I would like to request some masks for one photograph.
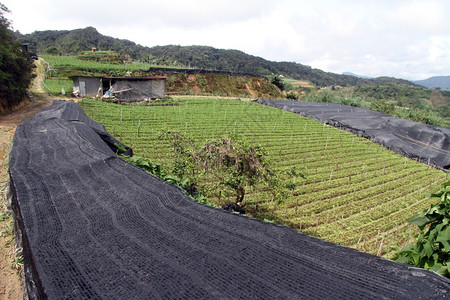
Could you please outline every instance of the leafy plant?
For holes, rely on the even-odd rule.
[[[20,256],[12,260],[12,266],[19,271],[22,270],[24,263],[24,257],[22,256]]]
[[[190,178],[186,176],[182,176],[170,175],[164,168],[161,164],[155,162],[150,159],[142,157],[137,156],[127,157],[121,157],[128,162],[165,181],[178,186],[183,190],[184,190],[186,194],[190,196],[195,200],[199,202],[205,203],[207,202],[205,196],[196,188],[196,184]]]
[[[11,216],[7,213],[5,212],[1,212],[3,213],[0,213],[0,221],[2,221],[6,220]]]
[[[406,263],[434,271],[442,275],[450,278],[450,188],[449,190],[450,182],[446,182],[438,193],[426,195],[429,197],[439,198],[440,200],[437,204],[433,205],[428,209],[413,216],[409,221],[410,223],[418,226],[421,232],[417,237],[417,241],[415,245],[410,245],[400,250],[395,259],[396,261]]]
[[[246,187],[252,187],[261,182],[269,180],[274,174],[270,168],[265,156],[266,155],[261,147],[257,146],[252,146],[246,145],[243,141],[239,142],[234,139],[226,138],[221,138],[217,140],[205,143],[202,148],[194,154],[195,160],[198,166],[202,168],[204,172],[211,172],[219,179],[219,183],[223,183],[221,188],[230,188],[234,193],[236,197],[235,203],[243,202],[246,192]]]
[[[287,93],[286,97],[288,98],[286,99],[294,100],[298,100],[298,94],[297,94],[294,92],[290,92],[288,93]]]

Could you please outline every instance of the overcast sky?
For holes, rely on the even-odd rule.
[[[203,45],[226,49],[235,49],[273,61],[293,61],[331,72],[342,73],[347,71],[366,76],[391,76],[413,80],[425,79],[432,76],[450,75],[450,0],[444,0],[333,0],[273,0],[267,1],[223,0],[130,0],[126,1],[104,0],[37,0],[1,0],[12,12],[6,16],[13,24],[13,29],[25,34],[38,30],[68,30],[93,26],[102,34],[135,42],[144,46],[167,45]]]

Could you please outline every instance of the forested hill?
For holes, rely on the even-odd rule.
[[[253,56],[237,50],[227,50],[204,46],[178,46],[174,45],[149,47],[145,47],[128,40],[114,38],[102,35],[93,26],[82,29],[58,31],[51,30],[34,32],[30,34],[22,35],[16,32],[20,41],[30,43],[31,50],[41,54],[77,55],[80,51],[85,51],[95,47],[100,50],[111,50],[119,52],[122,56],[157,64],[235,72],[265,76],[273,74],[278,74],[295,79],[309,81],[318,86],[330,86],[334,85],[349,86],[368,84],[403,84],[414,85],[414,83],[405,80],[386,77],[370,79],[359,78],[354,76],[331,73],[293,62],[279,62],[269,61],[259,57]]]

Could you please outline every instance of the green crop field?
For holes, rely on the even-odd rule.
[[[169,169],[175,156],[167,140],[159,136],[163,130],[176,130],[195,139],[199,144],[225,136],[234,135],[252,145],[260,145],[265,149],[274,168],[281,173],[281,180],[291,180],[286,173],[293,166],[305,174],[305,178],[297,178],[297,187],[284,203],[273,202],[262,187],[249,190],[246,199],[248,215],[287,225],[307,234],[370,253],[391,257],[390,246],[403,246],[414,242],[415,227],[407,224],[406,219],[427,207],[434,201],[424,197],[425,193],[437,190],[447,178],[448,174],[394,153],[368,140],[292,113],[246,101],[215,99],[204,100],[196,99],[180,99],[168,106],[120,105],[91,100],[83,100],[80,104],[89,117],[105,125],[106,129],[117,138],[134,149],[135,155],[144,156],[161,163]],[[219,199],[209,199],[215,203]]]
[[[44,82],[44,87],[47,92],[54,95],[57,94],[62,94],[62,88],[66,94],[71,94],[73,89],[73,81],[70,79],[46,79]]]
[[[79,59],[75,56],[57,56],[45,55],[41,57],[50,65],[53,72],[76,71],[80,71],[96,73],[109,73],[113,71],[118,71],[124,73],[128,71],[138,71],[141,69],[145,70],[149,68],[149,64],[135,62],[131,63],[117,64],[84,60]]]
[[[43,55],[41,58],[50,66],[49,73],[50,76],[65,77],[75,74],[82,75],[80,74],[89,75],[100,75],[109,74],[109,76],[124,76],[126,72],[137,72],[143,70],[147,70],[151,67],[162,67],[139,62],[128,62],[120,64],[89,60],[83,60],[76,56],[63,56]],[[165,68],[170,68],[170,66],[162,66]]]

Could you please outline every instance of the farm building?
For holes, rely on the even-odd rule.
[[[99,77],[73,76],[73,93],[79,96],[102,97],[114,97],[117,99],[125,101],[137,101],[154,99],[159,98],[164,98],[166,94],[165,83],[166,77],[162,76],[132,77]]]

